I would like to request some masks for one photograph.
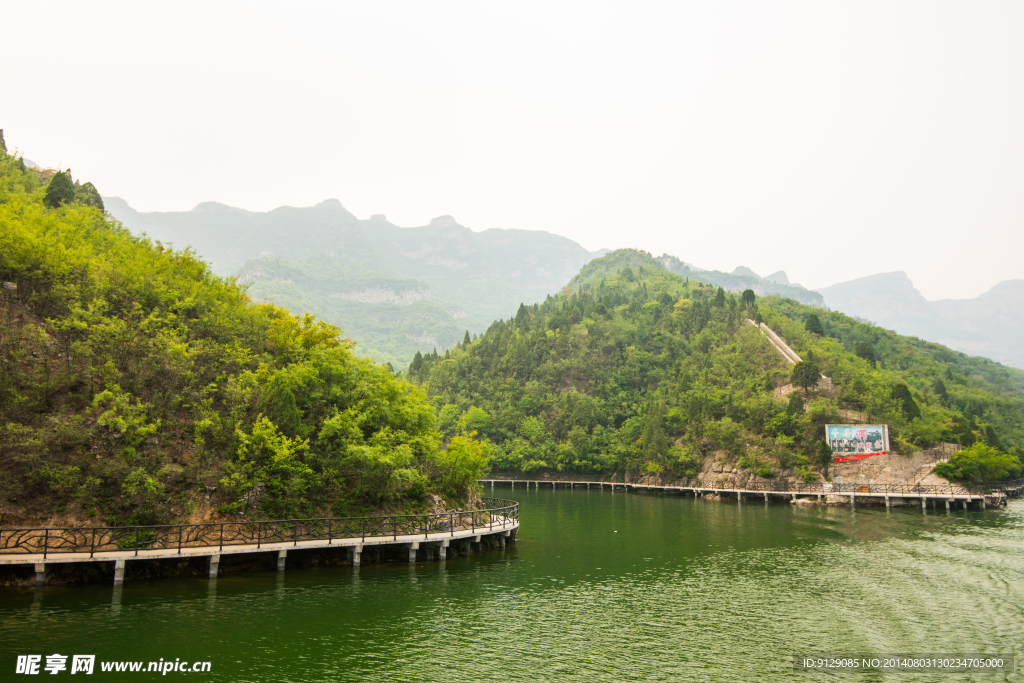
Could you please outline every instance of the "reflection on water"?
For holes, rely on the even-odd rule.
[[[221,575],[217,580],[169,580],[111,585],[0,592],[0,668],[13,667],[16,654],[95,653],[100,660],[188,659],[213,661],[212,681],[612,680],[833,680],[817,673],[791,671],[791,655],[796,652],[904,653],[1015,652],[1021,662],[1024,617],[1024,501],[1013,502],[1006,512],[979,512],[828,508],[722,502],[581,490],[503,492],[522,501],[519,542],[502,551],[432,562]],[[898,681],[936,680],[935,675],[891,674]],[[965,678],[961,680],[1024,680],[1019,672],[1006,678]],[[889,680],[884,678],[844,674],[854,680]]]

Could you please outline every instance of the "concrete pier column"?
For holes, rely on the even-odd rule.
[[[505,548],[505,534],[498,534],[499,547],[503,549]]]
[[[981,509],[983,510],[987,509],[987,503],[986,498],[982,495],[981,502]]]
[[[219,569],[220,554],[214,554],[210,556],[209,571],[208,577],[212,579],[217,578]],[[115,583],[117,582],[116,573],[116,568],[115,571]]]
[[[769,501],[769,497],[767,492],[764,492],[764,502],[767,504]]]
[[[278,551],[277,564],[277,571],[282,572],[285,570],[286,563],[287,549],[282,549]]]
[[[855,493],[851,493],[850,498],[851,502],[851,506],[853,507],[857,506],[855,501],[856,495]]]
[[[351,557],[353,566],[360,566],[361,554],[362,549],[362,545],[356,545],[351,548]]]
[[[115,560],[114,585],[118,586],[123,584],[125,571],[126,560]]]
[[[951,509],[951,506],[950,499],[948,499],[945,502],[945,506],[948,513]]]
[[[963,510],[965,511],[969,510],[969,498],[965,498],[962,502],[963,502]]]
[[[887,510],[891,508],[890,498],[887,494],[885,497],[885,505]]]
[[[441,540],[441,545],[439,548],[439,560],[446,560],[446,553],[449,546],[449,540]]]
[[[921,501],[921,506],[922,510],[926,510],[926,498],[922,494]]]
[[[37,562],[35,565],[35,583],[36,587],[43,587],[46,583],[47,577],[49,572],[46,568],[46,564],[42,562]]]
[[[742,502],[742,491],[737,490],[736,492],[737,496],[737,502],[740,503]]]
[[[470,552],[476,552],[480,551],[481,536],[477,535],[470,538]]]
[[[419,547],[419,542],[410,542],[409,545],[409,563],[415,563],[417,558],[417,551]]]

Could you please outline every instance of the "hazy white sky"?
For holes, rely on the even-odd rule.
[[[319,3],[22,3],[4,6],[0,62],[3,75],[0,120],[9,144],[42,165],[59,165],[141,210],[185,210],[206,199],[254,210],[309,205],[334,196],[359,217],[383,212],[395,224],[413,226],[447,213],[474,230],[496,227],[546,230],[573,238],[589,248],[629,246],[673,254],[703,267],[730,270],[741,263],[764,275],[779,269],[812,288],[882,271],[905,270],[929,299],[975,297],[999,281],[1024,275],[1024,4],[1017,1],[708,2],[697,3],[430,3],[341,2]]]

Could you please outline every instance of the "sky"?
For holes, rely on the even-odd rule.
[[[20,3],[3,8],[1,122],[8,145],[43,166],[57,166],[144,211],[178,211],[212,200],[255,211],[338,199],[361,219],[380,212],[396,225],[417,226],[444,214],[473,229],[504,228],[545,230],[577,240],[588,249],[630,247],[671,254],[702,267],[729,271],[742,264],[763,275],[785,269],[791,280],[815,288],[876,273],[903,270],[928,299],[975,297],[1002,280],[1024,277],[1024,3],[1013,1],[708,2],[654,3],[547,2],[59,3]]]

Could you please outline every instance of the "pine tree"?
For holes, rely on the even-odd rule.
[[[105,210],[101,195],[91,182],[87,182],[79,186],[76,182],[74,197],[77,202],[97,208],[101,211]]]
[[[70,176],[70,169],[66,172],[59,172],[54,175],[47,187],[43,202],[50,208],[56,208],[66,203],[72,202],[75,197],[75,188]]]
[[[789,415],[801,415],[804,411],[804,404],[802,399],[796,391],[790,394],[789,403],[786,412]]]
[[[423,357],[421,353],[417,350],[413,360],[410,367],[412,371],[419,371],[423,364]]]
[[[517,323],[521,322],[528,317],[529,314],[525,305],[521,303],[516,315],[515,319]]]
[[[466,330],[464,338],[462,342],[463,348],[468,348],[471,343],[470,335],[468,330]]]
[[[920,409],[913,397],[907,385],[901,383],[894,386],[891,393],[891,398],[899,404],[904,415],[909,421],[920,417]]]
[[[805,322],[805,330],[819,336],[824,335],[824,330],[819,318],[816,314],[812,313],[808,317]]]
[[[872,348],[867,342],[861,341],[856,344],[855,351],[855,355],[870,363],[873,367],[877,367],[877,362],[876,357]]]
[[[715,307],[720,308],[724,307],[726,302],[724,290],[722,287],[719,287],[716,294],[714,301]]]

